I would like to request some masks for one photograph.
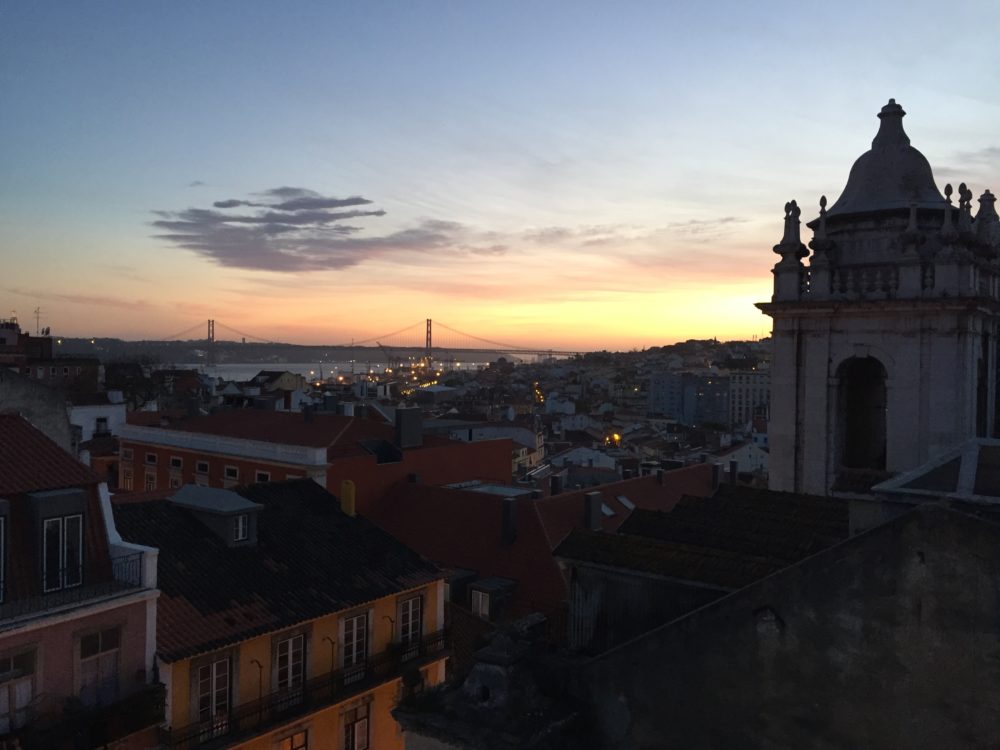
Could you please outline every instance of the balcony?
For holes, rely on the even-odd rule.
[[[166,747],[176,750],[220,748],[266,731],[272,727],[318,711],[362,693],[444,656],[446,647],[446,631],[439,631],[423,637],[419,643],[404,649],[397,645],[369,659],[363,664],[333,671],[309,680],[294,688],[270,693],[257,700],[242,703],[227,714],[218,716],[211,720],[164,732],[162,740]]]
[[[164,720],[165,685],[155,682],[111,705],[92,708],[82,707],[76,698],[67,698],[64,711],[30,716],[28,724],[7,735],[0,735],[0,747],[19,747],[23,750],[56,750],[101,747],[122,738],[158,725]]]
[[[16,618],[80,604],[92,599],[118,594],[131,590],[143,588],[143,552],[136,552],[57,571],[48,571],[44,577],[40,573],[39,590],[46,585],[58,588],[36,596],[16,599],[0,604],[0,621]]]

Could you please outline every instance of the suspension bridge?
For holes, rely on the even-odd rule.
[[[576,355],[584,352],[559,350],[551,348],[532,348],[494,340],[461,331],[444,323],[427,318],[400,329],[380,335],[343,343],[309,345],[326,349],[347,351],[360,348],[378,347],[389,361],[405,359],[403,352],[418,352],[423,358],[439,360],[469,358],[477,354],[500,354],[518,358],[525,356],[555,357]],[[270,344],[281,344],[285,343],[247,333],[212,319],[163,338],[167,341],[204,341],[209,360],[213,362],[216,344],[222,342]],[[218,331],[226,338],[217,338]],[[196,335],[204,332],[204,337]]]

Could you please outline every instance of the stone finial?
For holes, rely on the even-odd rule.
[[[995,248],[1000,246],[1000,219],[995,208],[996,198],[987,188],[978,200],[980,206],[975,217],[974,227],[978,239],[985,244]]]
[[[818,253],[814,258],[814,262],[822,257],[826,252],[832,248],[834,243],[827,238],[826,231],[826,215],[827,197],[824,195],[820,197],[819,223],[814,233],[814,238],[809,242],[809,247]]]
[[[971,202],[973,197],[973,193],[964,182],[959,185],[959,206],[958,229],[960,233],[967,233],[972,231]]]
[[[808,252],[801,241],[800,230],[800,220],[801,210],[794,199],[785,204],[784,234],[781,241],[773,250],[785,260],[791,257],[802,258],[807,256]]]
[[[896,103],[895,99],[890,99],[888,103],[882,108],[878,115],[880,122],[879,130],[872,142],[872,149],[878,149],[891,146],[910,145],[910,140],[903,129],[902,120],[906,113],[901,106]]]

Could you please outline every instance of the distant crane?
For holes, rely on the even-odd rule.
[[[398,370],[401,362],[401,358],[397,356],[393,355],[392,351],[387,347],[376,341],[376,343],[386,358],[388,368],[392,370]]]

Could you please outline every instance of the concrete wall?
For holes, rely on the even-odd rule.
[[[925,506],[735,593],[596,659],[586,666],[581,681],[609,748],[946,748],[997,747],[1000,741],[1000,661],[996,657],[1000,626],[1000,528],[936,506]]]
[[[65,395],[59,390],[5,369],[0,369],[0,411],[20,414],[34,426],[67,451],[75,455],[72,429],[67,415]]]

